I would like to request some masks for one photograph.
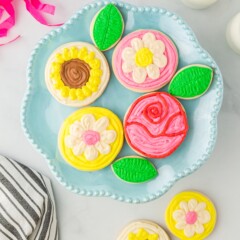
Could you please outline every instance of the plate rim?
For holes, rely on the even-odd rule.
[[[105,197],[109,197],[113,199],[128,203],[145,203],[156,199],[164,195],[168,191],[169,191],[174,184],[181,179],[191,174],[197,170],[208,160],[214,149],[217,138],[217,120],[219,111],[220,111],[223,99],[223,91],[224,91],[222,75],[219,68],[214,60],[206,50],[202,48],[193,31],[185,21],[175,13],[167,10],[163,8],[147,6],[135,6],[131,4],[109,0],[99,0],[84,6],[76,13],[62,26],[52,30],[42,38],[37,43],[30,56],[27,67],[27,86],[21,107],[20,119],[22,128],[25,135],[34,148],[45,158],[52,173],[59,182],[66,188],[72,192],[84,196]],[[57,171],[53,163],[54,159],[51,159],[35,141],[27,124],[26,117],[26,110],[28,103],[29,97],[32,93],[32,85],[34,81],[31,77],[31,71],[34,60],[39,50],[50,38],[63,31],[68,29],[79,16],[84,14],[84,12],[92,8],[97,8],[110,3],[112,3],[129,11],[136,12],[150,12],[164,14],[170,17],[180,25],[189,37],[189,40],[193,43],[193,47],[197,49],[199,53],[211,64],[211,67],[215,69],[215,74],[218,80],[217,89],[217,96],[211,113],[210,128],[210,137],[206,151],[197,161],[189,167],[178,173],[159,190],[159,189],[153,194],[147,194],[142,197],[130,197],[116,194],[112,191],[106,190],[92,190],[82,189],[71,184]]]

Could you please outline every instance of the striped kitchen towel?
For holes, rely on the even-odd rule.
[[[0,157],[0,240],[57,240],[58,236],[56,214],[54,199],[50,181],[49,179],[35,171],[11,159],[1,156]]]

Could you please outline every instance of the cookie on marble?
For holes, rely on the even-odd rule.
[[[140,155],[149,158],[163,158],[168,156],[174,152],[179,147],[186,137],[188,130],[188,124],[186,112],[180,102],[176,98],[165,92],[152,92],[144,95],[135,100],[130,107],[127,112],[124,119],[124,129],[126,141],[133,150]]]
[[[56,100],[65,105],[75,107],[82,107],[90,104],[100,97],[104,91],[109,81],[110,75],[109,65],[104,55],[94,46],[85,42],[72,42],[63,45],[53,51],[47,62],[45,70],[45,80],[48,90]]]
[[[194,65],[189,65],[179,70],[175,75],[171,81],[169,85],[169,93],[174,96],[182,99],[189,100],[197,98],[201,96],[206,93],[210,86],[212,82],[213,78],[213,69],[208,66],[199,64],[192,64]]]
[[[64,121],[59,132],[58,143],[59,149],[62,156],[69,164],[78,169],[84,171],[96,171],[104,168],[110,164],[116,158],[122,147],[124,138],[123,135],[123,129],[121,121],[114,113],[107,109],[99,107],[87,107],[76,111],[68,117]]]
[[[187,6],[193,9],[204,9],[212,5],[218,1],[219,0],[182,0],[183,3]]]
[[[198,240],[202,240],[209,236],[213,230],[215,226],[217,216],[215,207],[209,198],[202,194],[198,192],[182,192],[173,197],[167,208],[165,215],[166,223],[169,229],[174,235],[180,239],[185,239]]]
[[[231,20],[228,25],[226,34],[227,38],[227,40],[231,48],[238,54],[240,54],[240,12],[234,16]]]
[[[116,45],[119,40],[120,40],[123,33],[124,27],[124,23],[123,18],[120,11],[119,10],[114,4],[110,3],[111,4],[108,4],[104,7],[96,14],[91,23],[90,27],[90,31],[91,37],[94,43],[101,51],[105,51],[108,50]]]
[[[167,234],[164,229],[157,224],[151,221],[145,220],[140,220],[129,223],[125,228],[124,228],[117,238],[117,240],[147,240],[170,240],[169,236]]]

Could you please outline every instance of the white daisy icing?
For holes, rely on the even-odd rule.
[[[144,82],[148,76],[152,80],[158,79],[160,76],[160,72],[161,68],[164,68],[167,64],[167,58],[164,54],[165,50],[165,45],[161,40],[157,40],[153,33],[148,32],[143,35],[142,39],[138,38],[131,39],[131,47],[127,47],[123,50],[122,55],[123,62],[122,69],[124,73],[132,73],[133,81],[140,84]]]

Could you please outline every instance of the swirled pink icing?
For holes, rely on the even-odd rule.
[[[133,89],[137,91],[153,91],[159,89],[165,85],[171,80],[175,73],[178,65],[178,52],[173,42],[164,34],[158,31],[154,30],[139,30],[129,34],[122,39],[117,46],[114,52],[113,57],[113,69],[116,76],[121,83],[128,88]],[[168,61],[167,65],[162,69],[161,68],[161,73],[159,78],[154,80],[147,77],[144,83],[139,84],[133,81],[132,77],[132,73],[124,73],[122,69],[123,60],[122,59],[122,53],[125,48],[130,46],[131,40],[134,38],[138,38],[142,39],[143,35],[149,32],[153,33],[157,40],[161,40],[165,46],[165,50],[164,55],[167,57]]]
[[[187,116],[180,102],[169,94],[164,92],[155,92],[153,93],[146,94],[137,99],[131,106],[125,116],[124,123],[125,136],[130,147],[143,156],[151,158],[162,158],[166,157],[175,151],[185,138],[188,130]]]

